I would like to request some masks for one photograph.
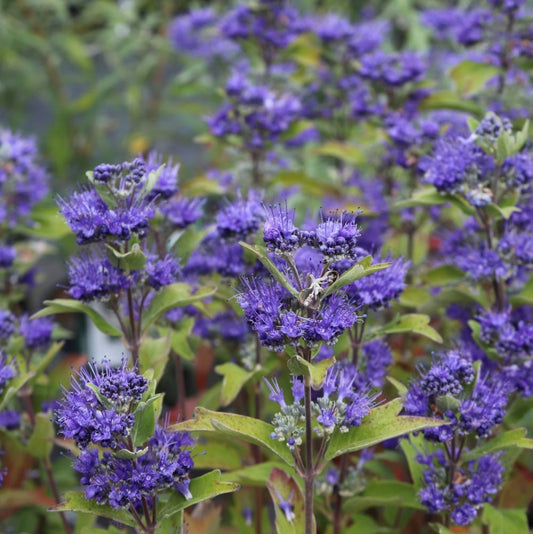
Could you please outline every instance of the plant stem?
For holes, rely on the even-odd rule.
[[[179,413],[181,417],[186,418],[186,390],[184,370],[182,357],[179,354],[172,350],[172,354],[174,357],[176,373],[177,399],[177,404]]]
[[[305,501],[305,534],[313,534],[314,512],[313,508],[314,502],[314,486],[315,472],[313,454],[312,424],[311,401],[311,389],[310,378],[306,376],[304,387],[305,419],[305,468],[304,477],[305,493],[304,497]],[[305,358],[309,363],[311,360],[311,354],[310,350],[305,350]]]
[[[341,461],[340,472],[338,486],[336,490],[334,506],[333,529],[333,534],[341,534],[341,511],[342,497],[340,494],[340,486],[344,480],[346,472],[348,465],[348,455],[346,454],[342,456]]]
[[[50,461],[48,457],[45,457],[42,462],[55,502],[58,506],[60,502],[60,496],[54,476]],[[21,391],[22,398],[27,409],[28,415],[32,426],[35,427],[36,421],[35,414],[30,393],[28,389],[24,388]],[[66,518],[64,512],[59,512],[60,517],[66,534],[72,534],[72,529]]]
[[[260,152],[254,150],[251,152],[252,170],[252,186],[257,187],[262,186],[262,174],[260,169],[262,157]]]
[[[54,476],[51,464],[49,459],[45,458],[43,462],[45,471],[47,476],[51,491],[52,491],[56,504],[60,504],[60,497],[56,482]],[[72,534],[72,529],[66,518],[64,512],[59,512],[60,517],[66,534]]]
[[[134,310],[133,305],[133,297],[132,293],[131,288],[128,288],[127,293],[128,306],[130,327],[130,334],[131,336],[129,346],[130,344],[130,349],[134,366],[138,366],[139,360],[139,341],[137,337],[137,332],[135,324]]]
[[[263,500],[263,490],[260,486],[255,489],[255,505],[256,510],[255,517],[255,534],[262,534],[262,522]],[[254,417],[258,420],[262,420],[262,408],[261,383],[258,381],[255,385]],[[261,346],[258,338],[256,337],[255,342],[256,362],[256,366],[261,366],[262,362]],[[254,461],[256,465],[262,463],[262,455],[260,447],[256,445],[253,446]]]

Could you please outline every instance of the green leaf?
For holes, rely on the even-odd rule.
[[[265,487],[273,469],[282,469],[285,473],[289,469],[286,465],[279,462],[264,462],[258,464],[247,466],[241,469],[224,473],[222,475],[221,480],[237,482],[243,485],[250,486],[256,486]],[[293,472],[292,468],[290,471]]]
[[[454,531],[451,530],[447,528],[443,525],[435,523],[429,523],[429,525],[433,531],[439,534],[454,534]]]
[[[289,465],[293,466],[293,457],[286,444],[282,443],[271,438],[271,433],[275,430],[272,425],[260,420],[245,416],[235,414],[215,412],[198,406],[194,411],[193,419],[176,424],[170,427],[172,431],[186,431],[193,432],[197,431],[208,432],[219,432],[237,437],[247,442],[257,444],[266,450],[275,454]]]
[[[343,511],[350,512],[359,512],[372,507],[386,506],[419,509],[423,510],[425,507],[421,505],[415,487],[411,484],[394,480],[370,480],[362,494],[345,500],[343,503]]]
[[[439,286],[446,285],[450,283],[458,282],[464,280],[465,274],[462,270],[457,267],[453,265],[443,265],[438,267],[431,269],[426,273],[426,278],[429,284],[433,286]]]
[[[167,286],[159,291],[152,300],[148,308],[143,314],[142,332],[145,333],[151,326],[155,322],[167,311],[176,307],[181,307],[196,302],[200,301],[211,296],[216,292],[216,288],[202,288],[195,292],[194,288],[184,283],[177,283]]]
[[[450,202],[448,195],[442,194],[436,190],[434,186],[428,186],[416,190],[412,195],[410,199],[402,200],[394,204],[394,207],[403,209],[407,207],[428,206],[432,206],[444,204]]]
[[[210,434],[208,435],[203,435],[201,439],[195,446],[192,452],[195,458],[194,463],[195,468],[200,470],[219,469],[230,471],[238,470],[242,468],[248,456],[248,445],[230,436],[219,434]]]
[[[134,243],[130,251],[122,253],[106,243],[109,259],[113,265],[119,264],[122,269],[129,270],[138,270],[143,269],[146,264],[147,258],[141,249],[138,243]]]
[[[409,207],[424,206],[434,206],[449,203],[460,209],[464,213],[467,215],[471,215],[475,214],[475,209],[463,198],[455,194],[444,194],[439,192],[432,186],[416,190],[410,199],[400,201],[394,204],[395,208],[401,209]]]
[[[187,317],[181,320],[180,320],[176,328],[171,331],[171,344],[173,351],[187,361],[193,361],[196,355],[190,346],[189,341],[195,322],[195,317]]]
[[[519,428],[504,432],[485,442],[473,449],[467,452],[463,456],[463,460],[468,461],[477,459],[487,454],[502,450],[516,447],[520,447],[521,440],[526,439],[526,430],[523,428]]]
[[[3,397],[0,403],[0,411],[4,409],[13,397],[14,398],[18,391],[24,387],[29,381],[35,377],[35,374],[32,370],[31,372],[23,373],[14,377],[9,383],[9,385],[3,395]]]
[[[178,231],[171,235],[168,241],[168,247],[173,250],[181,262],[184,263],[188,260],[193,251],[197,248],[200,243],[209,231],[209,228],[205,228],[199,229],[193,226],[192,226],[183,231]]]
[[[59,214],[57,206],[53,205],[48,205],[38,204],[33,210],[30,217],[33,225],[21,225],[16,227],[17,231],[24,235],[39,238],[53,240],[59,240],[72,233],[70,228]]]
[[[337,430],[332,434],[324,459],[327,461],[347,453],[357,451],[377,444],[389,439],[427,428],[441,426],[442,422],[430,418],[406,416],[397,416],[403,406],[401,399],[396,399],[374,409],[363,420],[362,424],[358,427],[352,427],[346,433],[342,433]]]
[[[489,504],[485,504],[483,509],[482,520],[483,524],[488,525],[490,529],[490,534],[529,534],[530,530],[529,530],[527,517],[525,509],[497,509]]]
[[[171,347],[171,342],[170,331],[166,334],[168,335],[157,338],[151,338],[145,337],[142,342],[139,348],[139,367],[142,373],[143,373],[150,369],[153,370],[155,379],[157,382],[163,374],[168,361]]]
[[[264,247],[257,245],[250,245],[241,241],[238,243],[246,250],[252,253],[267,269],[277,281],[295,297],[298,298],[299,294],[297,290],[293,287],[287,279],[276,266],[272,260],[268,257],[268,253]]]
[[[352,514],[351,517],[353,524],[349,527],[343,527],[342,534],[394,534],[393,530],[386,527],[382,526],[371,517],[368,515],[362,513],[360,514]],[[329,530],[327,534],[331,534]]]
[[[278,468],[274,468],[267,483],[267,487],[274,504],[276,523],[276,532],[279,534],[302,534],[305,530],[305,511],[304,498],[300,486],[295,479],[284,471]],[[280,500],[279,494],[284,501],[290,500],[295,518],[290,522],[279,506]],[[316,533],[316,525],[314,523],[312,533]]]
[[[236,397],[244,385],[262,373],[263,369],[260,368],[253,371],[248,371],[237,365],[231,362],[228,362],[215,367],[215,372],[223,377],[222,387],[220,400],[221,402],[221,406],[228,406]]]
[[[533,449],[533,439],[524,437],[518,440],[516,444],[519,448],[527,449],[529,450]]]
[[[297,376],[302,375],[310,377],[311,385],[313,389],[318,390],[321,388],[326,376],[328,369],[334,364],[336,360],[334,356],[331,357],[316,363],[308,362],[303,358],[297,355],[295,355],[288,360],[288,367],[291,373],[292,374]]]
[[[470,116],[468,117],[467,118],[467,122],[469,129],[471,133],[474,133],[480,123],[481,122],[477,120]]]
[[[110,336],[121,336],[122,334],[119,330],[112,325],[101,315],[97,311],[85,304],[72,299],[55,299],[51,300],[45,300],[43,305],[47,306],[33,315],[32,319],[56,314],[69,313],[83,313],[87,315],[101,332]]]
[[[55,436],[55,430],[49,414],[39,413],[35,417],[35,425],[31,436],[27,444],[26,448],[29,453],[36,458],[43,459],[48,459],[54,445],[53,440]]]
[[[320,198],[326,195],[338,196],[343,194],[343,189],[330,180],[322,179],[309,175],[302,171],[284,170],[276,174],[272,181],[272,185],[278,185],[286,187],[296,186],[305,194]]]
[[[114,454],[117,458],[122,459],[124,459],[133,460],[142,456],[148,452],[148,447],[145,447],[134,452],[127,449],[120,449],[115,451]]]
[[[417,308],[427,303],[432,297],[429,292],[425,289],[418,287],[413,287],[411,286],[406,288],[403,292],[400,297],[400,303],[404,306],[412,307]]]
[[[86,513],[113,520],[128,526],[135,527],[136,523],[132,515],[127,511],[120,509],[116,509],[108,505],[99,505],[93,500],[86,499],[82,492],[69,491],[65,494],[63,502],[54,508],[48,510],[55,512],[69,511]]]
[[[526,121],[521,131],[512,133],[514,132],[503,131],[499,136],[497,142],[497,148],[496,152],[498,164],[502,164],[506,158],[515,154],[522,149],[528,137],[529,121]]]
[[[358,280],[364,277],[385,269],[391,266],[390,262],[385,263],[371,264],[372,258],[368,255],[346,271],[332,284],[331,284],[321,296],[321,298],[324,298],[341,288]]]
[[[188,501],[183,495],[174,490],[169,499],[160,509],[157,514],[158,522],[162,521],[197,503],[213,498],[219,495],[233,492],[239,489],[239,484],[223,481],[221,479],[221,472],[217,469],[204,475],[191,480],[189,489],[192,496]]]
[[[149,385],[137,407],[134,413],[135,420],[135,424],[133,428],[132,435],[133,442],[136,447],[141,446],[154,434],[155,426],[161,412],[163,398],[163,394],[156,394],[157,381],[155,380],[153,371],[149,370],[142,375],[149,380]]]
[[[515,212],[520,211],[520,208],[513,206],[500,207],[499,205],[491,203],[485,206],[485,210],[497,220],[502,219],[506,220],[510,218],[511,215]]]
[[[40,376],[58,353],[60,351],[64,344],[63,342],[54,342],[49,348],[45,354],[40,358],[36,357],[32,358],[31,367],[31,371],[34,375],[36,377]]]
[[[365,158],[364,153],[358,148],[352,145],[348,145],[345,143],[337,141],[329,141],[315,149],[314,153],[321,155],[333,157],[350,164],[358,166],[365,162]]]
[[[389,376],[387,376],[387,381],[391,383],[396,389],[399,394],[403,396],[404,395],[408,392],[408,390],[407,386],[398,380],[393,377]]]
[[[510,303],[516,306],[525,305],[533,305],[533,278],[531,278],[524,286],[520,293],[510,297]]]
[[[465,100],[455,93],[450,91],[442,91],[438,92],[434,92],[421,102],[421,109],[428,110],[446,109],[469,112],[479,117],[482,117],[486,109],[473,101]]]
[[[390,323],[374,332],[380,335],[387,334],[412,332],[427,338],[438,343],[442,343],[443,339],[435,329],[429,325],[430,317],[423,314],[405,314]]]
[[[409,470],[414,487],[417,493],[425,484],[424,479],[425,466],[416,461],[416,458],[419,453],[427,453],[434,445],[427,441],[422,434],[408,436],[409,438],[400,440],[399,444],[407,460]]]
[[[487,64],[467,60],[460,63],[450,70],[449,75],[455,82],[458,93],[462,96],[470,95],[477,92],[484,87],[486,83],[500,72],[500,68]]]

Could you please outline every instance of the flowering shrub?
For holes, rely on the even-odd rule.
[[[530,6],[523,0],[453,5],[438,2],[345,9],[327,2],[240,1],[184,10],[170,3],[65,9],[7,6],[5,27],[18,19],[27,46],[59,27],[47,50],[53,51],[67,30],[62,50],[86,72],[113,64],[117,74],[75,101],[57,56],[47,54],[44,69],[55,94],[59,135],[40,139],[53,167],[45,166],[34,137],[0,128],[0,457],[0,521],[5,532],[237,532],[241,533],[468,532],[527,534],[530,522],[533,385],[533,160],[530,122],[533,43]],[[107,93],[125,79],[120,69],[129,64],[132,79],[140,76],[137,66],[154,78],[123,93],[134,106],[132,128],[145,128],[158,153],[144,135],[131,140],[127,157],[110,138],[106,152],[83,146],[114,113]],[[198,146],[179,160],[164,157],[169,115],[173,132],[179,130],[174,98],[190,99],[179,113],[196,116]],[[87,344],[88,358],[71,354],[90,326],[122,346],[122,361],[116,365],[99,342]],[[59,175],[82,164],[93,168],[68,187],[59,187]],[[55,290],[43,291],[56,259],[63,268]],[[95,124],[80,119],[85,106],[94,106]],[[7,31],[15,58],[21,44]],[[105,102],[106,117],[95,112],[99,97]],[[64,25],[73,12],[71,35]],[[145,57],[147,39],[156,43]]]

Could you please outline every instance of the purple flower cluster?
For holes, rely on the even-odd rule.
[[[419,81],[425,73],[426,67],[424,62],[420,55],[412,52],[407,52],[395,54],[388,54],[382,51],[377,51],[373,53],[365,55],[361,58],[361,65],[359,71],[360,76],[365,79],[392,87],[398,87],[407,83]]]
[[[388,366],[394,362],[390,348],[387,343],[379,339],[375,339],[365,344],[362,348],[362,353],[359,361],[360,383],[365,383],[375,388],[379,388],[383,387],[387,371]]]
[[[98,369],[93,365],[83,369],[72,379],[71,389],[65,391],[64,398],[55,412],[56,421],[64,437],[73,439],[80,449],[85,449],[92,444],[113,449],[123,447],[125,438],[130,435],[135,422],[133,407],[138,404],[148,387],[148,381],[133,370],[127,369],[125,360],[120,368],[112,368],[107,361],[102,369]]]
[[[437,141],[433,154],[421,163],[425,172],[425,181],[435,186],[438,191],[444,193],[459,193],[467,199],[473,206],[482,206],[492,202],[493,195],[489,185],[495,166],[494,160],[473,142],[447,137],[442,137]]]
[[[37,350],[45,348],[51,341],[52,337],[52,333],[54,326],[54,322],[50,318],[44,317],[31,320],[28,315],[23,315],[19,321],[19,334],[23,337],[25,346],[31,350]]]
[[[68,272],[71,283],[68,292],[74,299],[84,301],[103,300],[107,300],[115,296],[119,296],[122,292],[130,287],[132,283],[132,275],[128,275],[125,271],[115,266],[106,258],[93,253],[94,254],[83,254],[76,258],[71,259],[68,265]]]
[[[36,204],[45,197],[48,192],[49,175],[41,163],[36,143],[33,138],[14,133],[9,130],[0,128],[0,223],[12,227],[19,223],[21,219],[28,217]]]
[[[184,229],[196,222],[202,215],[203,211],[204,199],[192,198],[178,196],[173,198],[168,202],[161,206],[160,205],[160,210],[165,219],[165,222],[170,224],[173,228],[180,229]]]
[[[280,255],[291,253],[302,246],[303,242],[303,237],[300,231],[294,224],[294,212],[288,210],[286,206],[279,204],[270,207],[267,211],[266,218],[263,227],[263,240],[268,250]]]
[[[155,216],[155,210],[153,204],[143,190],[147,171],[145,162],[139,158],[131,162],[125,162],[117,165],[105,164],[97,165],[92,174],[93,188],[83,190],[72,194],[68,200],[59,198],[60,211],[75,234],[79,244],[103,241],[107,239],[129,240],[131,236],[145,237],[147,232],[150,220]]]
[[[426,372],[422,372],[421,377],[412,383],[406,395],[404,409],[407,414],[437,418],[447,422],[447,425],[423,430],[426,439],[447,443],[456,433],[460,435],[475,435],[480,438],[487,438],[495,426],[501,423],[505,414],[509,390],[496,376],[494,380],[488,376],[480,377],[474,383],[475,371],[471,361],[462,354],[463,350],[452,350],[441,355]]]
[[[388,268],[356,281],[346,287],[347,294],[352,298],[354,302],[362,307],[367,307],[373,310],[377,310],[389,307],[392,301],[398,298],[406,287],[405,279],[411,263],[400,258],[392,261],[392,265]]]
[[[509,386],[518,391],[523,395],[529,397],[533,395],[533,366],[531,362],[531,355],[533,351],[533,328],[527,313],[523,314],[524,310],[518,309],[512,312],[509,308],[500,312],[496,311],[486,311],[480,314],[476,318],[480,325],[480,339],[499,356],[503,374],[502,379],[507,381]]]
[[[370,411],[373,405],[374,398],[369,395],[367,391],[358,386],[358,372],[356,366],[336,364],[329,369],[321,389],[313,392],[311,408],[316,418],[318,425],[313,428],[313,432],[320,437],[328,437],[336,428],[341,432],[346,432],[352,427],[361,425],[362,420]],[[293,402],[288,404],[285,399],[285,394],[275,379],[267,382],[270,392],[269,398],[278,404],[281,411],[276,414],[272,422],[275,428],[271,437],[279,441],[286,442],[287,446],[292,450],[301,445],[304,432],[304,384],[298,377],[293,377],[291,390]]]
[[[250,236],[257,232],[263,219],[263,210],[259,196],[256,192],[250,191],[246,200],[239,195],[237,199],[233,202],[228,204],[218,212],[216,219],[216,225],[218,233],[223,240],[234,241],[245,240]]]
[[[295,96],[288,94],[279,94],[264,85],[255,85],[240,72],[235,72],[226,84],[226,92],[229,102],[225,104],[207,121],[212,135],[219,138],[240,137],[245,147],[254,151],[262,151],[278,140],[281,134],[287,131],[290,126],[301,114],[301,103]]]
[[[404,287],[404,278],[409,265],[401,260],[395,261],[391,269],[375,273],[326,296],[321,296],[335,280],[358,259],[367,255],[356,245],[360,232],[354,216],[345,213],[323,220],[317,226],[308,225],[305,230],[295,227],[291,213],[285,208],[278,206],[268,210],[263,233],[268,250],[272,251],[274,260],[285,274],[293,287],[298,288],[298,297],[267,277],[244,281],[243,290],[237,298],[250,326],[257,334],[262,344],[274,350],[282,350],[286,344],[298,345],[302,341],[309,345],[321,343],[333,344],[343,332],[358,321],[357,309],[363,305],[376,309],[388,306],[391,300],[398,297]]]
[[[222,18],[220,28],[223,35],[227,38],[237,42],[244,40],[251,40],[255,42],[266,64],[270,65],[276,58],[277,51],[286,47],[301,33],[307,29],[301,15],[295,8],[277,0],[260,0],[257,6],[238,6],[231,10]]]
[[[427,507],[431,513],[448,512],[454,524],[461,525],[468,525],[475,519],[479,510],[484,503],[491,502],[494,496],[498,491],[503,481],[504,467],[501,460],[502,453],[485,455],[477,460],[471,461],[459,468],[455,473],[455,477],[450,485],[449,480],[450,463],[441,450],[432,454],[424,455],[420,454],[416,458],[417,462],[428,467],[424,473],[424,486],[419,493],[422,504]]]
[[[219,27],[219,18],[215,12],[210,8],[202,8],[191,11],[187,14],[176,17],[169,26],[168,34],[171,42],[178,53],[186,53],[195,57],[201,57],[209,59],[215,57],[219,57],[223,59],[230,58],[236,55],[238,51],[238,47],[228,39],[221,35]]]
[[[136,449],[132,449],[136,415],[142,406],[142,400],[148,388],[148,380],[137,373],[136,369],[128,369],[125,361],[119,368],[112,368],[107,361],[100,370],[93,365],[81,370],[72,381],[70,390],[66,390],[64,398],[55,411],[55,419],[63,436],[72,439],[82,451],[75,464],[75,469],[82,474],[81,483],[86,487],[84,495],[100,504],[108,504],[115,508],[137,508],[144,498],[154,499],[155,494],[168,488],[173,488],[181,492],[186,498],[190,498],[188,474],[194,465],[188,449],[194,443],[187,433],[171,432],[156,425],[153,436]]]
[[[153,505],[153,499],[158,493],[167,489],[177,490],[188,499],[192,497],[189,488],[189,473],[194,465],[189,449],[194,443],[191,437],[185,433],[167,431],[164,427],[156,426],[154,434],[147,443],[146,450],[133,459],[120,457],[107,450],[101,452],[96,448],[83,449],[76,461],[74,467],[81,475],[81,483],[85,488],[85,497],[100,504],[107,504],[115,508],[135,509],[142,510],[143,499]]]
[[[4,351],[0,351],[0,394],[3,393],[9,380],[10,380],[16,376],[16,371],[14,361],[12,361]]]
[[[0,310],[0,340],[3,342],[7,340],[15,333],[16,329],[16,319],[14,315],[10,312],[6,310]]]
[[[100,164],[90,174],[88,187],[71,195],[68,199],[59,198],[60,211],[75,234],[80,245],[91,245],[88,251],[69,261],[68,270],[70,280],[69,293],[73,298],[85,301],[118,299],[125,291],[132,289],[140,293],[143,288],[158,290],[177,281],[181,271],[177,260],[163,253],[160,246],[156,247],[160,255],[152,254],[147,241],[151,223],[156,213],[156,208],[160,208],[170,232],[176,228],[184,228],[198,219],[201,204],[192,200],[184,203],[182,199],[172,200],[178,189],[177,180],[179,166],[169,161],[164,166],[160,156],[152,151],[146,161],[140,158],[119,164]],[[133,254],[135,258],[134,263],[127,263]]]

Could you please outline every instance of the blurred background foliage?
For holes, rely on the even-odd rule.
[[[217,96],[212,86],[213,74],[202,60],[181,56],[173,49],[167,37],[167,26],[173,17],[197,7],[215,4],[209,1],[123,0],[4,0],[0,5],[0,123],[15,130],[36,135],[54,176],[53,187],[56,191],[64,190],[81,178],[86,170],[103,161],[119,161],[153,148],[182,162],[181,180],[190,178],[206,165],[206,153],[194,138],[206,130],[202,119],[217,108]],[[355,20],[364,9],[374,9],[395,23],[390,48],[406,47],[425,50],[428,37],[416,14],[419,2],[408,0],[372,2],[371,6],[363,0],[297,0],[296,4],[305,12],[343,12]]]

